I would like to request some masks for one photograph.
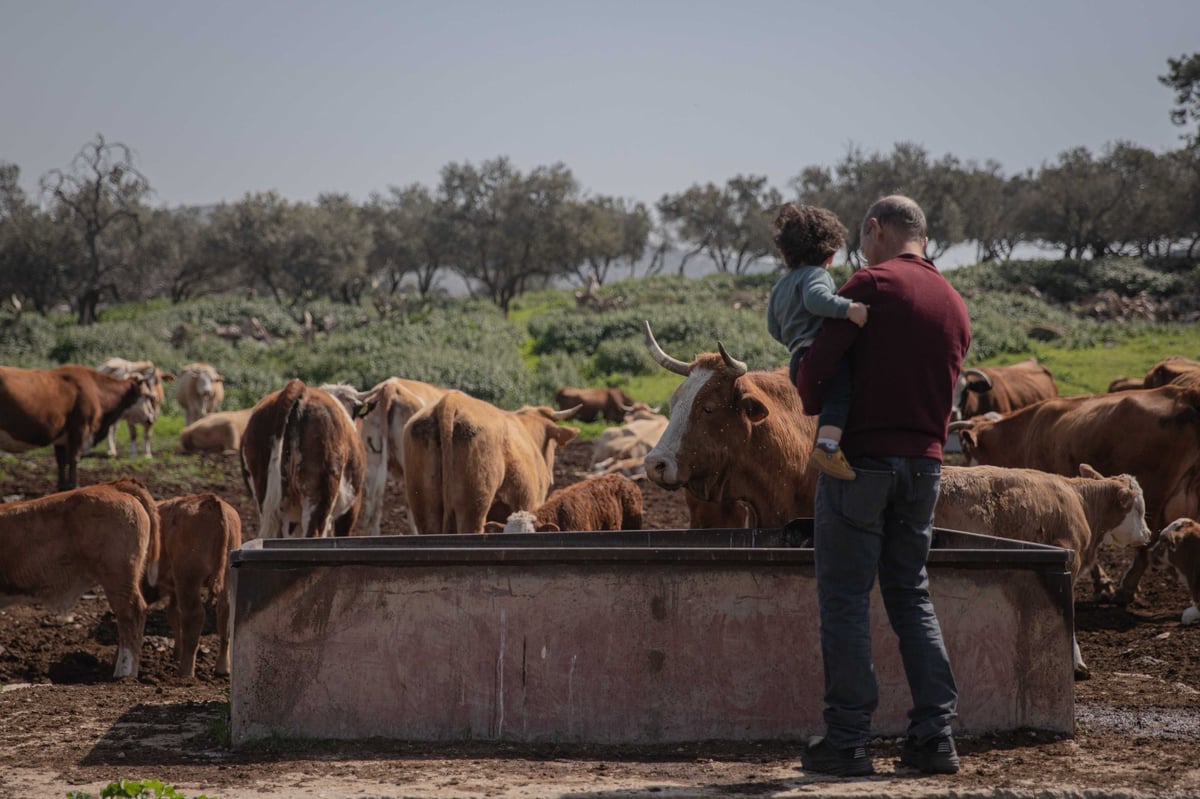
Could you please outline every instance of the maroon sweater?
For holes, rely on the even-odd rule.
[[[854,274],[837,293],[869,306],[868,322],[862,329],[847,320],[827,319],[799,368],[796,383],[807,415],[819,413],[824,390],[842,356],[850,360],[853,386],[851,408],[841,444],[846,456],[892,456],[941,458],[954,387],[970,342],[969,320],[964,301],[930,261],[915,255],[905,254]]]

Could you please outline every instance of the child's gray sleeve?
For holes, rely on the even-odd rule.
[[[820,269],[813,272],[805,277],[803,284],[803,299],[805,308],[814,315],[830,318],[846,318],[848,310],[851,304],[852,300],[837,295],[833,280],[826,270]]]

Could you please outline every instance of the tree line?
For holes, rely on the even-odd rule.
[[[314,202],[292,202],[273,192],[257,192],[212,208],[154,209],[150,179],[137,169],[130,147],[97,134],[66,167],[41,175],[38,198],[26,196],[17,164],[0,161],[0,297],[19,310],[27,306],[42,314],[66,304],[82,325],[96,322],[102,303],[166,297],[175,303],[202,295],[238,291],[264,294],[293,309],[320,297],[356,304],[410,290],[427,298],[451,272],[506,311],[513,297],[559,280],[598,281],[684,269],[692,258],[706,257],[721,271],[740,274],[775,254],[769,231],[772,215],[785,196],[763,176],[737,175],[720,185],[709,182],[661,197],[651,208],[636,200],[586,193],[565,164],[542,165],[524,173],[503,156],[479,164],[451,163],[442,168],[438,186],[393,186],[360,204],[343,194],[323,194]],[[847,260],[858,263],[858,218],[876,197],[897,191],[912,196],[925,208],[930,224],[930,256],[936,259],[953,246],[974,243],[978,261],[1007,260],[1021,243],[1057,249],[1068,259],[1117,255],[1197,257],[1200,246],[1200,136],[1188,133],[1180,149],[1159,154],[1130,142],[1112,142],[1097,154],[1079,146],[1034,170],[1007,176],[999,163],[932,157],[921,145],[901,141],[887,154],[852,147],[835,166],[806,166],[788,183],[794,200],[829,207],[848,225]],[[1171,119],[1182,126],[1200,120],[1200,53],[1168,61],[1168,73],[1158,79],[1177,93]]]

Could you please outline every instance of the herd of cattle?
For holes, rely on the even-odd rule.
[[[151,457],[149,433],[164,400],[164,383],[173,382],[188,425],[180,432],[182,450],[238,453],[245,484],[259,514],[258,537],[380,535],[388,479],[403,484],[412,530],[422,533],[642,529],[642,492],[634,480],[646,478],[667,489],[685,488],[692,527],[778,526],[811,513],[817,474],[806,466],[816,432],[784,370],[752,371],[723,347],[685,363],[663,352],[646,323],[646,346],[659,365],[685,378],[671,399],[670,418],[616,389],[560,389],[555,408],[540,406],[507,411],[457,390],[392,377],[365,391],[343,384],[313,387],[294,379],[247,410],[222,411],[223,379],[211,365],[190,363],[173,376],[150,363],[109,359],[97,369],[71,365],[46,370],[0,367],[0,450],[15,452],[54,445],[60,494],[0,505],[0,547],[16,555],[0,563],[0,604],[31,601],[62,609],[99,583],[112,608],[120,636],[114,676],[136,676],[147,603],[165,603],[181,676],[191,676],[207,604],[216,608],[220,638],[217,672],[228,672],[228,599],[224,584],[229,551],[242,543],[242,523],[233,507],[212,493],[157,501],[132,478],[78,488],[79,457],[107,433],[110,454],[117,454],[112,429],[123,418],[129,426],[131,455],[136,455],[136,426],[143,427],[143,455]],[[1012,366],[966,370],[955,389],[952,429],[968,466],[945,466],[934,522],[941,527],[1059,545],[1074,550],[1073,577],[1090,572],[1098,596],[1128,602],[1151,559],[1176,568],[1195,603],[1200,603],[1200,503],[1200,363],[1175,357],[1155,365],[1142,381],[1116,380],[1107,394],[1060,398],[1051,373],[1033,360]],[[599,419],[622,423],[604,430],[593,447],[591,478],[550,494],[556,452],[579,432],[562,421]],[[1105,541],[1137,548],[1132,565],[1118,588],[1098,566],[1098,550]],[[1077,676],[1088,674],[1077,645],[1074,654]],[[1200,620],[1195,604],[1184,612],[1184,624]]]

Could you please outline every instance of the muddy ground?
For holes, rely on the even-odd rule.
[[[1152,569],[1144,579],[1138,599],[1125,609],[1093,603],[1083,585],[1077,594],[1078,638],[1094,677],[1076,684],[1077,733],[1071,737],[1028,731],[958,740],[964,768],[953,777],[924,778],[894,768],[898,740],[875,741],[877,777],[846,782],[808,776],[798,769],[798,742],[708,743],[662,747],[535,746],[480,743],[434,745],[391,742],[273,746],[233,754],[223,744],[229,680],[213,675],[216,636],[205,634],[195,681],[178,681],[170,657],[171,634],[161,611],[150,612],[139,679],[120,683],[111,679],[117,632],[102,596],[87,596],[65,617],[30,607],[7,607],[0,619],[0,797],[66,797],[68,789],[98,793],[115,778],[159,778],[188,794],[233,799],[272,797],[647,796],[1126,796],[1200,796],[1200,626],[1182,628],[1178,616],[1189,600],[1174,575]],[[214,490],[238,508],[249,533],[257,523],[233,456],[202,456],[191,469],[165,468],[144,460],[86,458],[80,470],[85,484],[129,473],[145,481],[157,498]],[[53,486],[53,457],[38,452],[9,463],[0,481],[0,496],[42,496]],[[682,497],[643,483],[646,528],[686,528],[688,514]],[[556,469],[559,486],[581,479],[592,445],[578,442],[562,450]],[[393,489],[384,534],[407,532],[402,495]],[[1129,559],[1123,552],[1108,551],[1104,563],[1120,575]]]

